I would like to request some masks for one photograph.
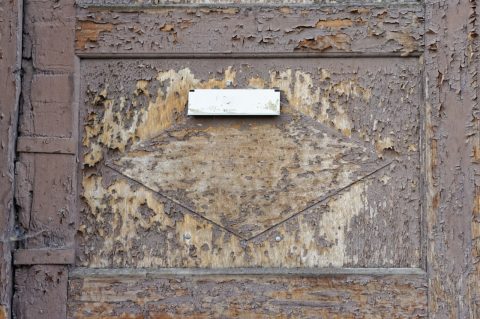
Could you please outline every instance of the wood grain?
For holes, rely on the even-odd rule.
[[[421,205],[420,159],[421,113],[419,62],[417,58],[364,59],[282,59],[103,60],[85,60],[82,65],[83,203],[79,236],[80,245],[78,265],[96,267],[344,267],[417,267],[422,264],[420,235]],[[275,118],[193,118],[186,115],[188,90],[198,88],[226,88],[230,82],[232,88],[278,87],[281,91],[282,115]]]
[[[271,275],[252,276],[226,275],[203,275],[183,276],[150,274],[146,272],[137,275],[133,273],[128,276],[78,276],[69,279],[69,291],[68,318],[232,318],[236,317],[247,318],[426,318],[427,308],[426,302],[427,292],[425,275],[335,275],[331,276]]]

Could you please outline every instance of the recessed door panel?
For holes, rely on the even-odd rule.
[[[89,60],[82,62],[82,141],[83,162],[82,185],[85,208],[81,228],[82,266],[145,267],[415,267],[420,265],[420,142],[421,116],[418,62],[416,58],[338,59],[323,58],[283,59],[259,59],[223,59]],[[226,117],[193,117],[187,115],[188,92],[193,89],[279,89],[281,96],[281,115],[273,117],[238,116]]]

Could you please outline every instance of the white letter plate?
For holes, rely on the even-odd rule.
[[[201,116],[205,116],[218,115],[222,116],[241,115],[253,115],[268,116],[280,114],[280,92],[273,89],[197,89],[189,92],[188,107],[188,115]]]

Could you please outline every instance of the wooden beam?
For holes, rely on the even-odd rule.
[[[478,225],[477,187],[480,183],[479,151],[480,147],[478,88],[478,39],[479,1],[465,0],[454,1],[442,0],[426,0],[426,20],[425,77],[426,119],[425,123],[426,143],[426,199],[427,249],[428,295],[429,318],[480,318],[480,279]]]
[[[17,152],[30,153],[42,153],[65,154],[76,154],[76,147],[75,140],[71,138],[47,137],[38,137],[20,136],[17,141]]]
[[[93,318],[111,318],[116,317],[137,318],[136,314],[140,313],[149,318],[214,318],[223,317],[280,318],[288,314],[293,318],[417,318],[426,316],[426,274],[373,276],[365,275],[345,275],[312,277],[301,275],[284,276],[276,274],[256,276],[246,275],[207,275],[193,276],[181,275],[175,276],[158,274],[154,276],[138,277],[120,274],[116,276],[87,276],[79,278],[69,278],[68,318],[83,317],[86,312]]]
[[[13,291],[13,273],[11,259],[12,242],[1,238],[9,238],[12,234],[15,220],[14,179],[15,142],[17,135],[17,127],[19,113],[21,76],[22,36],[23,0],[12,0],[10,1],[2,1],[0,5],[0,103],[0,318],[11,318],[11,303]]]
[[[14,252],[14,265],[66,265],[73,264],[75,260],[75,253],[74,249],[70,248],[61,248],[57,249],[47,248],[42,248],[40,249],[19,249]]]
[[[153,269],[107,268],[103,269],[78,267],[69,272],[69,278],[112,277],[146,278],[159,278],[167,276],[296,276],[319,277],[346,276],[350,275],[355,276],[387,276],[394,275],[417,276],[425,276],[425,271],[419,268],[270,268],[204,268],[161,268]]]

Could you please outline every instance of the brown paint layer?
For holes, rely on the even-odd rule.
[[[65,318],[66,314],[67,298],[67,287],[68,271],[65,266],[41,265],[21,267],[16,269],[15,280],[15,293],[13,302],[16,318],[55,319]]]
[[[427,156],[427,238],[427,269],[429,273],[429,315],[434,318],[480,318],[479,302],[480,298],[478,251],[479,244],[476,202],[479,166],[475,156],[475,150],[479,144],[478,65],[478,1],[426,1],[426,40],[425,65]]]
[[[43,264],[58,265],[73,264],[75,257],[75,253],[74,249],[17,249],[14,253],[14,265],[39,265]]]
[[[357,275],[341,275],[329,277],[291,276],[239,276],[229,275],[207,276],[159,276],[147,277],[93,277],[69,278],[69,289],[68,318],[226,318],[370,318],[417,318],[426,317],[426,279],[424,275],[395,275],[379,276]]]
[[[175,53],[179,54],[192,53],[276,53],[320,51],[327,53],[385,53],[406,55],[423,52],[423,7],[418,3],[398,6],[392,5],[387,9],[381,4],[367,8],[352,6],[304,7],[292,7],[287,10],[281,7],[244,7],[223,9],[212,7],[189,8],[177,7],[144,9],[140,11],[122,12],[107,8],[80,9],[77,19],[76,46],[77,52],[83,56],[91,54],[158,54]]]
[[[11,305],[13,274],[11,252],[14,246],[10,239],[13,234],[15,216],[14,187],[14,178],[15,142],[17,134],[18,111],[20,102],[21,66],[20,60],[22,43],[21,38],[22,8],[21,1],[11,0],[13,1],[2,1],[0,8],[0,132],[0,318],[9,318],[11,314]]]
[[[73,154],[48,154],[48,151],[65,151],[57,148],[68,138],[75,143],[77,139],[75,119],[77,111],[74,102],[74,85],[75,63],[74,49],[75,15],[74,1],[63,0],[59,1],[23,1],[23,18],[22,83],[21,115],[18,127],[20,138],[19,151],[24,147],[32,151],[43,151],[37,147],[44,143],[46,153],[18,153],[16,165],[16,187],[15,191],[18,223],[16,240],[20,249],[20,261],[43,262],[48,256],[53,263],[56,255],[42,256],[42,252],[61,248],[74,246],[75,219],[76,211],[75,172],[76,160]],[[22,319],[65,318],[66,314],[67,284],[67,269],[63,266],[43,265],[21,266],[17,265],[15,272],[15,293],[13,299],[13,317]],[[70,144],[69,153],[75,153]]]
[[[30,153],[45,153],[68,154],[76,154],[76,144],[74,139],[70,138],[63,138],[41,137],[36,137],[20,136],[17,140],[17,152]]]

